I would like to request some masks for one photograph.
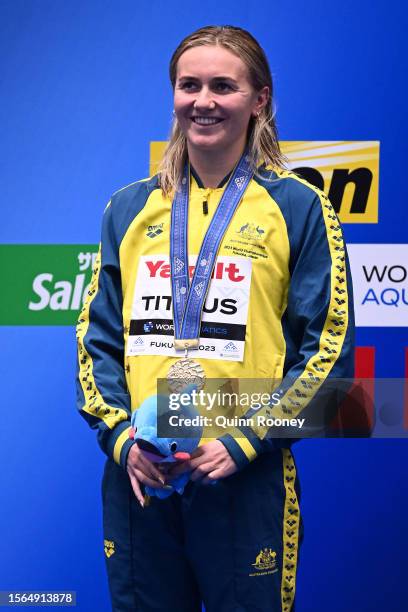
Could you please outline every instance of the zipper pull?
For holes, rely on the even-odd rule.
[[[211,188],[207,188],[205,189],[204,189],[202,206],[203,210],[203,215],[208,215],[208,200],[212,190]]]

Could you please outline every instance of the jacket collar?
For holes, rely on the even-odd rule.
[[[194,178],[199,188],[204,188],[204,186],[199,176],[191,164],[190,165],[190,170],[191,174]],[[221,188],[225,186],[225,185],[228,181],[232,173],[232,171],[230,171],[222,180],[217,187],[217,188]]]

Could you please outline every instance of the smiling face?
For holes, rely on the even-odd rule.
[[[186,137],[189,154],[194,151],[208,154],[221,152],[238,159],[245,147],[248,127],[251,116],[256,116],[268,99],[269,91],[267,85],[259,92],[255,91],[250,82],[247,67],[239,57],[221,46],[199,46],[187,50],[180,56],[177,66],[177,75],[174,92],[174,109],[181,130]]]

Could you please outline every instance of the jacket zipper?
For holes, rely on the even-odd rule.
[[[212,189],[209,188],[205,189],[204,198],[202,204],[203,211],[203,215],[208,215],[208,201],[211,190]]]

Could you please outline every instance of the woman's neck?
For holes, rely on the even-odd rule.
[[[226,152],[222,151],[217,153],[189,148],[188,154],[190,162],[196,172],[200,178],[205,188],[216,188],[222,180],[234,167],[239,160],[243,152],[243,149],[238,151]]]

